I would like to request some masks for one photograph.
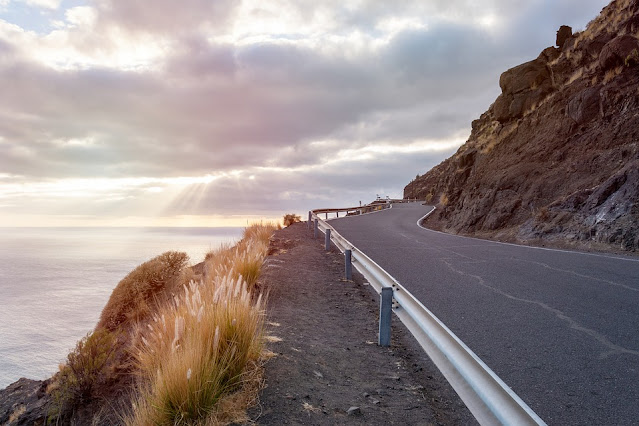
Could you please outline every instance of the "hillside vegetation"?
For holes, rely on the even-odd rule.
[[[406,186],[403,196],[420,198],[439,207],[429,220],[430,225],[450,232],[524,242],[546,242],[604,249],[638,250],[639,243],[639,0],[615,0],[604,8],[599,16],[588,24],[586,30],[573,34],[569,27],[562,27],[557,35],[557,47],[545,48],[537,58],[504,72],[499,81],[502,93],[482,116],[473,122],[470,138],[455,154]]]
[[[38,411],[45,407],[48,421],[57,424],[197,425],[204,424],[223,424],[246,420],[246,408],[256,399],[261,383],[260,359],[263,347],[264,310],[258,280],[262,263],[267,254],[269,238],[277,226],[269,224],[246,227],[243,238],[234,246],[224,246],[209,253],[203,263],[189,268],[186,253],[168,252],[140,265],[125,277],[114,290],[94,331],[80,341],[55,376],[44,383],[46,389],[34,411],[22,410],[16,418],[25,417],[26,424],[41,424],[43,419],[38,417]]]

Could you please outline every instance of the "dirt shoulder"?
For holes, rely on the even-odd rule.
[[[392,344],[389,349],[377,346],[378,297],[357,272],[352,282],[343,280],[343,256],[335,249],[325,253],[323,240],[314,240],[305,223],[298,223],[275,233],[272,249],[263,269],[261,284],[269,293],[267,331],[271,337],[268,347],[276,355],[266,363],[265,374],[266,387],[260,395],[260,405],[251,410],[251,417],[260,425],[290,424],[319,425],[349,424],[384,425],[390,424],[435,425],[473,424],[474,419],[439,372],[399,321],[393,317]]]

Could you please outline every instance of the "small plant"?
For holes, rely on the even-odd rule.
[[[301,216],[294,214],[285,214],[283,218],[283,224],[286,228],[287,227],[293,224],[301,221]]]
[[[446,193],[442,193],[440,196],[440,201],[439,201],[441,205],[445,207],[446,206],[449,204],[449,199]]]
[[[99,395],[102,387],[111,380],[117,378],[114,369],[114,364],[119,343],[117,336],[113,333],[105,329],[98,329],[80,340],[73,351],[68,354],[67,362],[60,366],[60,370],[56,375],[51,389],[52,403],[49,413],[49,419],[59,419],[75,408]]]
[[[549,220],[550,216],[548,208],[544,206],[545,207],[540,208],[536,216],[537,221],[541,222],[545,222]]]
[[[639,53],[637,49],[633,49],[631,53],[625,58],[624,63],[626,67],[630,67],[639,64]]]

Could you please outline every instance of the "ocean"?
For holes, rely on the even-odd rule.
[[[93,329],[105,304],[117,283],[138,265],[168,250],[185,251],[189,256],[193,265],[202,261],[206,253],[224,243],[235,243],[241,236],[243,228],[0,228],[0,390],[21,377],[44,379],[55,373],[77,341]]]

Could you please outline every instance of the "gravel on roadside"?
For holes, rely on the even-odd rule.
[[[464,425],[476,423],[472,416],[414,339],[397,319],[393,317],[391,346],[387,348],[377,346],[378,297],[355,270],[353,281],[344,281],[344,256],[335,248],[328,252],[324,251],[324,239],[313,239],[313,232],[302,222],[277,231],[272,239],[270,253],[264,264],[260,284],[268,294],[267,322],[268,348],[275,354],[265,365],[265,386],[260,395],[260,403],[248,413],[258,425],[325,425],[348,424],[383,425],[393,424],[414,425]]]

